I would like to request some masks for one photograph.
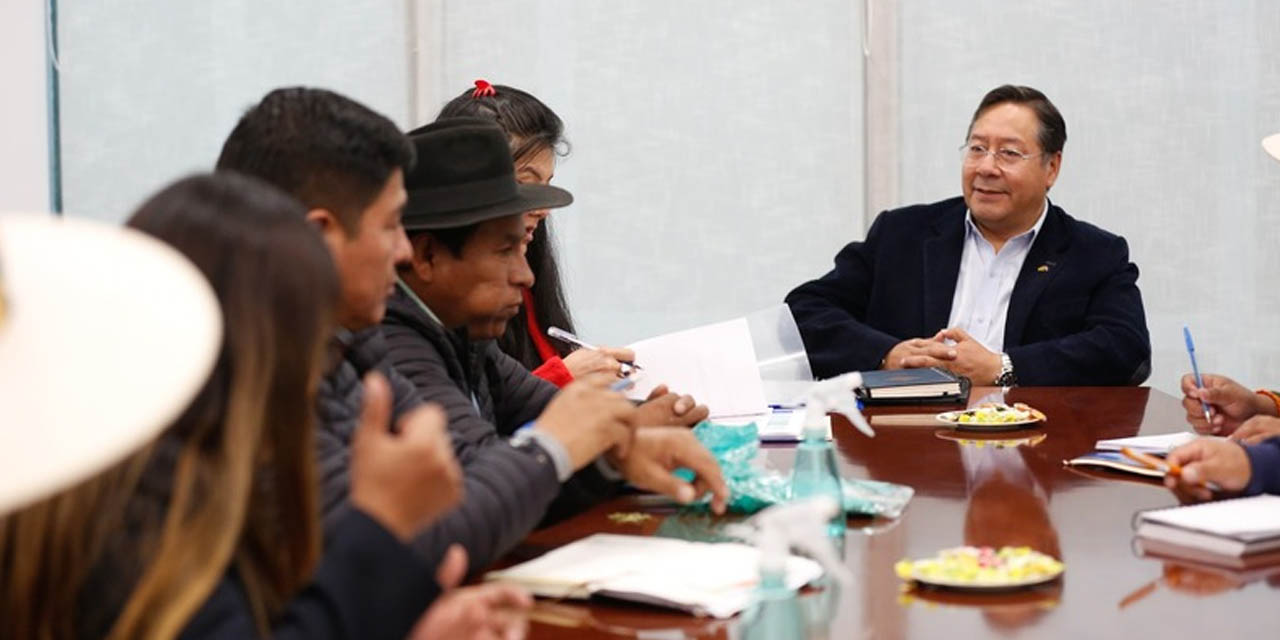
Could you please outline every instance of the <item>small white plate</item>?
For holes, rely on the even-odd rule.
[[[999,422],[960,422],[960,416],[975,410],[980,407],[972,407],[967,409],[941,413],[936,415],[935,419],[939,422],[950,425],[958,429],[987,430],[987,431],[1012,430],[1016,429],[1045,420],[1044,415],[1039,411],[1029,407],[1018,409],[1032,414],[1026,419],[1017,421]]]
[[[980,548],[967,546],[941,550],[935,557],[915,560],[905,559],[895,563],[894,572],[900,579],[913,581],[925,585],[956,589],[980,591],[1008,590],[1029,587],[1053,581],[1063,573],[1065,565],[1051,557],[1024,547]],[[981,563],[985,557],[993,560],[995,575],[975,576],[971,578],[958,577],[954,575],[963,565],[968,568]],[[949,571],[952,575],[929,575],[928,569],[956,565]],[[1035,571],[1034,575],[1015,578],[1007,574],[1014,567],[1021,567],[1024,572]]]
[[[925,577],[920,575],[918,571],[913,571],[911,579],[922,584],[956,589],[977,590],[981,591],[1014,589],[1033,586],[1050,582],[1056,579],[1063,573],[1065,569],[1058,569],[1056,573],[1040,575],[1016,580],[1005,580],[981,582],[974,582]]]

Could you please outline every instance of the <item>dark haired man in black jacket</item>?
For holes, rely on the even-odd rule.
[[[1066,135],[1065,121],[1050,101],[1034,88],[1005,85],[988,92],[975,112],[962,150],[962,198],[886,211],[877,217],[864,240],[852,242],[837,254],[833,271],[794,289],[785,299],[796,318],[815,376],[828,377],[851,371],[942,366],[981,385],[1137,385],[1149,375],[1151,349],[1135,267],[1123,238],[1072,217],[1048,200],[1047,193],[1058,177]]]

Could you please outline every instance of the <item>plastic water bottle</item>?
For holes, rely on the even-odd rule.
[[[743,614],[741,618],[742,640],[758,640],[803,639],[807,637],[807,624],[795,590],[788,588],[785,582],[785,569],[761,567],[760,582],[754,594],[754,602]]]
[[[826,428],[822,420],[823,414],[816,417],[807,411],[803,440],[797,447],[791,485],[790,497],[792,501],[818,497],[828,498],[838,505],[842,504],[842,487],[833,445],[826,437]],[[838,509],[828,524],[828,535],[841,547],[846,531],[846,517],[843,509]]]
[[[861,375],[855,371],[831,379],[820,381],[811,386],[805,396],[805,423],[802,442],[797,447],[793,471],[790,497],[792,501],[816,497],[830,498],[837,505],[843,505],[843,490],[833,445],[827,438],[826,415],[830,412],[842,414],[860,431],[873,438],[874,432],[859,409],[853,390],[862,384]],[[847,518],[842,508],[831,520],[828,533],[839,549],[843,549]]]
[[[852,578],[835,553],[823,525],[835,514],[844,514],[840,504],[826,497],[790,502],[764,510],[745,525],[730,525],[732,534],[754,541],[760,551],[759,570],[760,580],[750,605],[742,614],[739,627],[741,640],[785,640],[810,638],[813,622],[797,596],[796,590],[788,587],[785,579],[790,549],[796,548],[812,556],[832,580],[831,586],[850,584]]]

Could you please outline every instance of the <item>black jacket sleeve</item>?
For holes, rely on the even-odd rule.
[[[1251,468],[1251,475],[1250,480],[1243,493],[1247,495],[1254,495],[1263,493],[1280,494],[1280,437],[1274,437],[1257,444],[1244,446]]]
[[[901,339],[865,324],[873,286],[876,280],[875,268],[884,218],[883,214],[875,220],[864,241],[849,242],[835,257],[834,268],[822,277],[802,284],[789,293],[785,300],[793,313],[815,375],[825,378],[851,371],[877,370],[882,360]]]
[[[386,377],[393,394],[392,429],[402,416],[423,403],[413,383],[393,368],[386,356],[386,343],[379,329],[375,327],[353,334],[347,334],[343,360],[321,381],[318,396],[317,462],[321,485],[321,505],[323,514],[333,514],[344,504],[350,488],[350,442],[358,423],[363,406],[363,377],[368,371],[377,370]]]
[[[551,456],[534,444],[513,448],[492,424],[478,415],[472,401],[451,378],[440,351],[409,327],[383,326],[394,367],[413,383],[424,400],[439,405],[447,414],[451,439],[464,474],[465,491],[462,503],[414,541],[414,547],[428,559],[439,559],[451,543],[461,543],[468,551],[470,571],[481,571],[511,549],[541,522],[549,510],[558,517],[579,511],[616,491],[616,485],[603,479],[590,465],[561,486]],[[523,410],[509,410],[514,420],[537,417],[556,388],[538,381],[530,387],[538,392],[527,397],[511,394],[502,403],[523,406]],[[534,377],[521,367],[524,376]]]
[[[331,529],[326,550],[313,581],[291,600],[272,626],[270,637],[278,639],[336,640],[340,639],[403,640],[421,615],[440,592],[432,568],[379,524],[358,510],[346,510]],[[229,573],[179,636],[184,640],[241,639],[258,637],[245,591],[233,573]]]

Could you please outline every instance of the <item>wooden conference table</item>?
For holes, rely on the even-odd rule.
[[[814,591],[801,596],[812,619],[812,638],[940,638],[1025,637],[1137,638],[1142,637],[1217,638],[1277,637],[1280,631],[1280,578],[1225,574],[1137,555],[1131,543],[1131,517],[1138,510],[1175,505],[1177,499],[1160,485],[1124,477],[1088,475],[1064,466],[1061,461],[1091,450],[1098,439],[1184,430],[1186,426],[1179,400],[1149,388],[1013,388],[1006,400],[1025,402],[1046,412],[1048,420],[1041,429],[965,436],[919,415],[936,407],[867,410],[878,436],[867,439],[838,417],[833,425],[844,475],[908,484],[917,494],[899,520],[850,518],[844,556],[855,585],[844,593]],[[992,594],[907,589],[892,571],[895,560],[930,556],[940,548],[962,545],[1027,545],[1063,559],[1067,569],[1059,581],[1029,590]],[[734,638],[736,620],[712,620],[626,603],[539,601],[534,611],[530,638]],[[522,560],[596,532],[686,536],[713,529],[725,519],[658,508],[639,496],[623,497],[532,535],[508,560]],[[774,468],[790,469],[793,447],[768,448],[767,458]],[[614,522],[610,513],[648,511],[653,517],[641,523]],[[998,389],[974,388],[972,403]]]

